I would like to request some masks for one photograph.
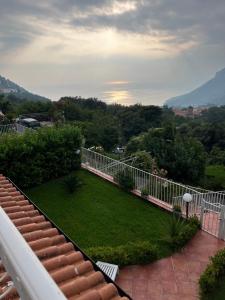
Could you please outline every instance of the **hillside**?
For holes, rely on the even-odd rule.
[[[18,98],[22,99],[26,99],[32,101],[48,101],[50,100],[46,98],[32,93],[28,91],[22,87],[13,82],[8,79],[4,78],[5,77],[0,76],[0,94],[10,95],[14,95]]]
[[[215,77],[210,80],[198,88],[189,93],[169,99],[164,103],[170,107],[182,107],[195,106],[214,105],[216,106],[225,105],[225,68],[220,71],[216,73]]]

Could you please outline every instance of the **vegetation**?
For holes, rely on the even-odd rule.
[[[141,191],[141,195],[142,197],[146,197],[150,194],[149,193],[148,189],[142,189]]]
[[[174,205],[173,208],[173,212],[177,212],[181,213],[181,209],[180,205]]]
[[[81,136],[80,131],[78,128],[70,126],[66,126],[58,128],[43,128],[33,132],[27,132],[22,135],[15,134],[9,135],[4,135],[0,137],[0,172],[3,173],[16,183],[20,187],[30,187],[60,176],[67,174],[80,167],[80,155],[76,154],[76,150],[80,148],[81,144]]]
[[[19,115],[32,116],[40,120],[52,120],[55,124],[68,123],[78,126],[85,138],[85,146],[90,147],[94,146],[99,147],[112,157],[115,146],[126,146],[127,151],[125,155],[135,156],[134,166],[154,173],[160,176],[167,177],[180,182],[201,186],[207,189],[221,189],[221,185],[207,174],[208,166],[225,166],[225,106],[219,107],[212,107],[205,111],[201,115],[194,118],[187,118],[175,116],[172,110],[166,107],[132,105],[127,107],[116,104],[107,104],[95,98],[83,99],[79,97],[63,97],[59,101],[51,102],[35,102],[28,99],[17,99],[15,95],[0,96],[0,108],[7,117],[2,122],[11,122],[13,118]]]
[[[193,138],[182,137],[171,124],[169,124],[161,129],[151,129],[140,137],[138,144],[136,139],[131,139],[127,146],[128,152],[130,148],[136,151],[141,150],[145,150],[151,153],[156,160],[157,164],[160,168],[166,169],[169,177],[178,180],[178,181],[193,182],[197,183],[200,178],[204,176],[205,168],[205,155],[203,146],[200,142]],[[134,143],[136,145],[131,145]]]
[[[221,279],[217,281],[217,287],[214,291],[207,295],[202,295],[202,300],[224,300],[225,290],[225,283],[223,277],[221,281]]]
[[[128,244],[122,246],[112,247],[99,247],[89,248],[86,250],[88,255],[95,261],[104,261],[119,265],[119,266],[123,266],[135,264],[146,264],[152,262],[158,258],[158,251],[157,247],[149,242],[145,241],[145,242],[128,243]]]
[[[135,183],[130,170],[127,168],[123,170],[118,172],[114,177],[115,182],[117,182],[120,186],[122,188],[127,191],[130,191],[134,189],[135,185]]]
[[[201,298],[205,300],[210,300],[215,299],[219,300],[224,298],[214,298],[216,294],[221,294],[221,290],[217,289],[220,287],[224,290],[224,284],[221,282],[224,282],[225,276],[225,249],[221,249],[223,250],[218,251],[216,255],[213,257],[211,257],[211,261],[204,272],[202,274],[199,281],[201,292]],[[223,296],[224,297],[224,293]]]
[[[179,217],[177,218],[175,214],[172,219],[169,221],[168,226],[168,231],[165,240],[170,246],[172,250],[176,251],[184,247],[187,242],[194,236],[200,227],[200,225],[199,221],[197,217],[192,217],[187,220],[187,221]]]
[[[204,183],[209,189],[216,190],[225,190],[225,165],[208,165],[206,169],[206,174],[205,183]]]
[[[82,183],[77,177],[75,174],[72,174],[68,176],[64,179],[64,185],[66,189],[67,189],[69,193],[74,193],[82,184]]]
[[[74,173],[84,183],[78,190],[71,194],[64,188],[64,178],[55,179],[26,191],[29,197],[67,234],[83,249],[98,247],[116,247],[130,243],[149,242],[152,246],[157,245],[159,258],[170,254],[172,250],[162,240],[166,233],[166,228],[165,223],[168,223],[171,218],[170,214],[155,207],[137,197],[122,190],[108,182],[83,170],[79,170]]]

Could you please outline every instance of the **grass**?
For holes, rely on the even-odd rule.
[[[127,193],[110,183],[84,170],[80,170],[75,173],[84,184],[73,194],[69,194],[63,185],[64,178],[60,178],[30,189],[25,193],[73,240],[82,248],[86,248],[98,246],[114,246],[126,244],[127,242],[144,241],[150,241],[159,245],[161,256],[170,255],[170,249],[160,240],[167,234],[167,225],[171,217],[171,215],[131,194]]]
[[[214,188],[218,190],[219,189],[225,190],[225,166],[221,165],[211,165],[206,167],[206,178],[207,183],[209,186],[209,188]]]

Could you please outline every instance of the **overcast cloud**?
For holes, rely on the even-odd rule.
[[[67,95],[95,96],[110,102],[117,102],[128,104],[137,102],[145,104],[161,104],[168,98],[189,91],[213,76],[215,72],[225,67],[225,0],[214,1],[210,0],[123,0],[119,1],[111,0],[51,0],[47,1],[17,0],[0,0],[0,74],[20,84],[31,91],[47,96],[55,100],[62,96]]]

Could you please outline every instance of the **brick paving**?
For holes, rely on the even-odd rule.
[[[218,250],[225,247],[225,242],[203,231],[199,231],[196,235],[181,252],[173,254],[171,257],[165,258],[150,264],[142,266],[140,265],[129,266],[122,269],[121,270],[116,282],[122,288],[135,300],[194,300],[199,299],[199,293],[198,282],[200,275],[206,267],[209,261],[209,257],[214,255]]]

